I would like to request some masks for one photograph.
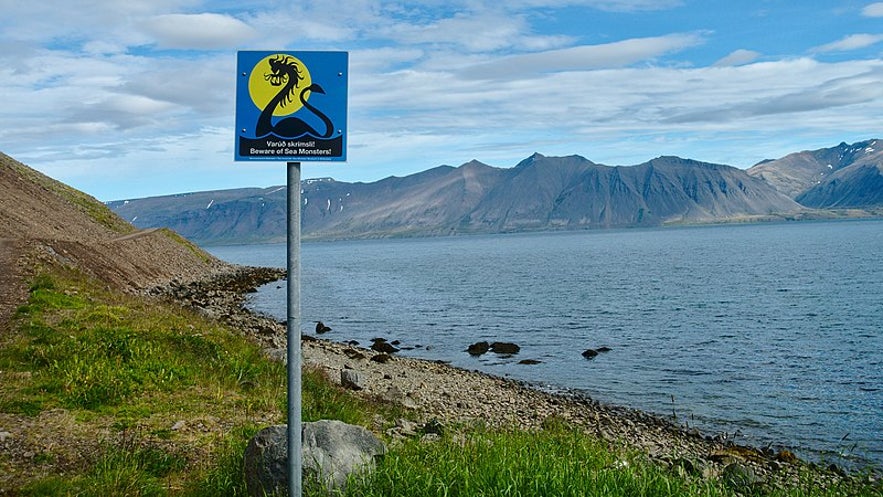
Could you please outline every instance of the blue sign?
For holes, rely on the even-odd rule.
[[[235,161],[265,160],[290,161],[346,161],[348,52],[325,52],[239,51],[237,60]]]

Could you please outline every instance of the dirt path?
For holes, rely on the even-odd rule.
[[[147,228],[149,229],[140,230],[136,232],[118,237],[109,241],[112,242],[119,242],[133,239],[142,237],[150,234],[155,232],[159,230],[159,228]]]

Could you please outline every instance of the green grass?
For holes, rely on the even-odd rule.
[[[23,490],[23,495],[43,496],[49,495],[104,496],[112,495],[127,496],[161,496],[168,495],[166,488],[166,477],[183,469],[186,465],[185,459],[157,448],[134,448],[110,447],[86,472],[69,478],[52,476],[32,483]]]
[[[820,488],[808,478],[801,484],[789,489],[769,489],[726,478],[705,478],[666,468],[647,459],[646,455],[609,447],[571,427],[556,425],[541,431],[491,430],[474,427],[447,433],[439,441],[429,442],[412,440],[391,451],[372,474],[362,478],[352,478],[346,496],[453,497],[461,496],[504,497],[568,497],[587,496],[610,497],[645,496],[779,496],[784,497],[857,495],[881,496],[881,488]]]
[[[32,420],[56,419],[48,413],[66,412],[58,426],[47,428],[34,437],[59,437],[49,447],[63,448],[71,434],[104,435],[90,450],[73,454],[40,449],[28,468],[17,468],[15,495],[128,496],[246,496],[241,460],[248,440],[264,426],[285,422],[285,367],[264,358],[255,345],[229,329],[177,307],[111,292],[79,275],[47,271],[32,282],[30,299],[16,314],[16,329],[0,342],[0,412]],[[789,497],[850,495],[883,496],[879,487],[819,490],[810,479],[785,491],[772,491],[667,469],[637,454],[608,446],[561,421],[552,421],[539,431],[492,430],[479,426],[447,427],[437,440],[410,439],[395,443],[372,475],[352,478],[346,496],[507,496],[734,496],[765,495]],[[378,416],[390,421],[407,415],[401,410],[356,396],[332,384],[320,371],[303,371],[303,420],[335,419],[370,427]],[[305,495],[324,495],[323,487],[306,481]],[[172,430],[176,419],[204,429]]]
[[[142,396],[160,393],[172,394],[192,388],[198,391],[215,390],[245,391],[261,384],[264,388],[255,390],[273,398],[281,391],[284,369],[281,365],[264,360],[257,348],[218,326],[204,323],[197,329],[193,324],[195,317],[176,309],[150,306],[138,301],[114,302],[110,296],[90,293],[75,285],[61,286],[44,278],[35,281],[28,303],[18,311],[23,338],[9,345],[0,355],[0,362],[14,368],[33,372],[36,380],[18,401],[26,405],[44,402],[44,408],[57,407],[109,412],[120,405],[136,403]]]

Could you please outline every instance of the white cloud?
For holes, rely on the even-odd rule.
[[[685,3],[681,0],[512,0],[505,3],[508,8],[523,8],[527,7],[538,8],[546,8],[570,6],[587,7],[610,12],[632,12],[665,10],[681,6]],[[494,5],[500,4],[495,0],[488,0],[485,4]],[[473,6],[475,2],[470,2]],[[470,4],[468,1],[463,3]]]
[[[258,40],[262,47],[275,46],[285,47],[294,44],[302,46],[315,43],[340,42],[353,39],[357,33],[355,26],[365,26],[349,19],[347,14],[352,14],[354,9],[344,9],[333,15],[324,15],[299,9],[295,4],[292,8],[281,11],[264,11],[256,14],[248,20],[250,25],[261,35]]]
[[[538,36],[530,34],[530,27],[524,17],[503,12],[484,12],[476,14],[459,14],[426,24],[401,24],[390,31],[393,39],[406,44],[442,44],[453,45],[470,52],[492,52],[504,49],[518,49],[541,50],[563,46],[573,41],[571,37],[563,36]]]
[[[168,14],[153,16],[142,23],[144,31],[154,37],[159,48],[184,49],[211,49],[232,48],[256,36],[256,31],[249,25],[235,18],[225,15],[209,13],[199,14]]]
[[[464,70],[464,76],[482,79],[501,79],[518,78],[543,73],[588,70],[629,66],[638,62],[651,60],[662,55],[682,50],[703,43],[703,37],[698,34],[673,34],[658,37],[630,39],[601,45],[586,45],[554,50],[496,58],[491,61],[474,65]]]
[[[710,126],[739,127],[782,126],[783,121],[794,120],[805,126],[827,126],[833,129],[842,126],[852,129],[857,126],[875,127],[870,121],[859,112],[851,113],[844,109],[853,106],[860,106],[867,109],[881,107],[883,88],[879,83],[883,70],[883,65],[880,61],[822,64],[810,59],[756,64],[734,68],[707,69],[693,72],[689,81],[681,80],[680,105],[668,100],[669,108],[656,116],[660,121],[680,124],[705,123]],[[816,123],[811,122],[816,116],[821,120]]]
[[[883,17],[883,2],[877,2],[868,5],[864,7],[862,11],[862,15],[869,17]]]
[[[588,2],[588,4],[601,10],[626,12],[647,11],[662,10],[672,8],[683,5],[683,2],[679,0],[598,0]]]
[[[672,133],[701,130],[734,132],[745,129],[781,133],[786,121],[821,129],[876,129],[875,111],[883,114],[883,87],[878,84],[883,73],[883,62],[871,61],[824,64],[807,58],[786,61],[757,63],[733,67],[686,68],[660,67],[637,67],[535,74],[519,79],[487,81],[458,78],[450,73],[409,71],[358,84],[351,103],[354,129],[367,128],[373,130],[373,143],[380,147],[387,143],[409,143],[409,137],[453,137],[458,149],[492,149],[518,143],[523,148],[541,149],[559,138],[571,144],[610,134]],[[389,141],[375,137],[389,133]]]
[[[743,49],[739,49],[732,52],[726,56],[720,59],[712,65],[720,67],[727,66],[734,66],[743,65],[754,61],[762,55],[755,51]]]
[[[224,115],[231,109],[230,96],[235,91],[234,68],[235,60],[232,52],[214,57],[195,60],[183,59],[160,59],[145,61],[142,65],[126,74],[126,80],[117,87],[116,91],[170,103],[180,108],[195,111],[200,117]]]
[[[868,47],[883,41],[883,34],[853,34],[831,43],[817,47],[813,50],[818,53],[849,51]]]

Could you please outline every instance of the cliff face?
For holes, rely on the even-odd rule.
[[[0,153],[0,242],[6,253],[0,269],[7,273],[19,275],[28,270],[25,259],[36,259],[68,266],[100,279],[110,286],[129,291],[141,290],[165,283],[173,279],[193,279],[223,267],[222,263],[169,230],[155,229],[140,231],[119,217],[102,203],[87,195],[45,176],[5,155]]]

